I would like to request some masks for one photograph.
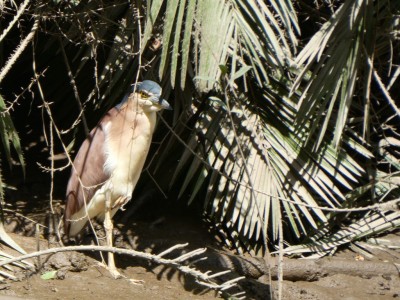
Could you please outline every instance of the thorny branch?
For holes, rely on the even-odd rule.
[[[4,30],[0,36],[0,43],[4,38],[10,31],[14,25],[20,18],[21,16],[25,11],[30,1],[31,0],[25,0],[21,5],[18,10],[12,21],[8,24],[7,28]]]
[[[39,19],[36,19],[29,34],[21,42],[17,47],[15,51],[9,58],[5,66],[1,69],[0,74],[0,83],[1,83],[6,75],[19,57],[28,45],[35,35],[40,23]]]

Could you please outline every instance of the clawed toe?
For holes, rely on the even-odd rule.
[[[126,276],[122,275],[115,267],[111,267],[104,263],[100,263],[99,261],[99,265],[104,268],[108,270],[111,276],[111,277],[115,279],[126,278]]]
[[[131,283],[135,285],[143,285],[145,283],[144,280],[138,280],[134,279],[130,278],[132,279],[128,279],[130,283]]]

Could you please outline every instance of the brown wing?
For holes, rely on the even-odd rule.
[[[64,216],[64,229],[66,234],[69,234],[70,223],[68,220],[84,206],[84,201],[89,202],[94,194],[109,177],[109,174],[105,174],[103,167],[106,159],[104,148],[105,136],[104,126],[114,117],[118,114],[118,110],[114,107],[105,115],[94,129],[90,132],[89,136],[82,144],[74,160],[74,168],[72,168],[71,175],[67,186],[66,197],[66,202]]]

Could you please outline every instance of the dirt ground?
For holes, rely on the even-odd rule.
[[[116,262],[121,272],[127,279],[113,279],[105,268],[99,265],[99,256],[85,253],[67,252],[41,258],[42,269],[38,273],[30,274],[19,271],[19,276],[24,278],[18,281],[8,280],[0,284],[0,299],[16,298],[31,299],[197,299],[203,300],[220,298],[215,292],[206,290],[195,283],[193,279],[168,268],[153,265],[135,258],[117,255]],[[207,247],[224,250],[214,240],[203,224],[186,215],[173,215],[167,214],[155,222],[137,221],[128,229],[121,225],[116,225],[121,230],[116,230],[117,246],[128,248],[133,247],[140,251],[157,253],[175,244],[189,242],[188,249]],[[283,299],[380,299],[400,299],[400,276],[383,276],[379,275],[370,277],[351,276],[344,274],[336,274],[312,282],[302,281],[293,282],[285,280],[283,284]],[[246,299],[269,299],[269,280],[264,276],[257,280],[247,279],[240,282],[240,289],[246,292]],[[15,218],[11,218],[14,223],[9,220],[7,228],[18,232],[9,235],[29,253],[37,250],[37,242],[34,236],[25,236],[15,227]],[[400,249],[387,249],[371,259],[378,261],[391,261],[399,263]],[[349,250],[338,252],[335,257],[351,260],[360,259],[359,255]],[[52,270],[57,270],[58,279],[44,280],[39,275]],[[57,246],[51,244],[41,236],[40,241],[40,249]],[[394,242],[400,241],[400,233],[386,236]],[[142,285],[131,284],[129,278],[144,280]],[[278,284],[273,280],[272,289],[276,295]],[[16,255],[14,251],[4,248],[6,252]],[[31,262],[37,265],[37,260],[32,258]]]

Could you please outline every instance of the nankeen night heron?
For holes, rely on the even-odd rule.
[[[76,237],[82,230],[90,219],[95,218],[103,222],[108,246],[112,246],[112,237],[113,225],[111,219],[119,208],[123,207],[131,198],[147,157],[156,123],[156,112],[165,109],[171,109],[170,104],[161,98],[162,89],[156,82],[146,80],[133,87],[120,103],[109,111],[100,121],[81,146],[74,161],[66,193],[66,202],[64,218],[64,226],[65,234],[72,238]],[[108,252],[108,267],[113,277],[117,278],[121,276],[115,266],[113,254]]]

